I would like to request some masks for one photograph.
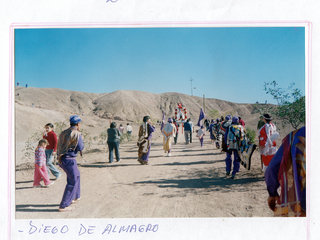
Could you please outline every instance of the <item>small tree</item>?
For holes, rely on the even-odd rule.
[[[305,124],[305,96],[302,96],[300,89],[293,89],[294,83],[290,84],[290,85],[287,89],[279,88],[277,82],[273,81],[274,82],[266,83],[265,81],[264,88],[266,94],[270,94],[277,101],[278,105],[269,107],[269,110],[271,114],[275,115],[278,119],[282,121],[282,126],[289,124],[296,130],[300,124]]]

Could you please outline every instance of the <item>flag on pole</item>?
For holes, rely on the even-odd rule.
[[[163,114],[161,126],[160,130],[162,131],[163,128],[165,123],[165,114],[163,111]]]
[[[202,125],[201,120],[205,118],[206,117],[204,113],[202,108],[201,107],[199,118],[197,125],[197,126],[201,127]]]

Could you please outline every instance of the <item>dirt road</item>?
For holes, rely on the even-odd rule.
[[[107,147],[100,145],[95,145],[92,150],[84,155],[84,159],[80,157],[77,158],[81,175],[81,200],[75,204],[75,211],[62,213],[58,212],[59,204],[61,200],[66,182],[66,176],[64,172],[62,177],[49,188],[33,188],[33,169],[16,170],[16,219],[98,218],[184,218],[225,217],[272,217],[273,213],[269,209],[266,202],[268,196],[262,173],[260,169],[260,161],[257,149],[253,156],[252,169],[248,171],[241,166],[240,171],[234,180],[225,175],[225,154],[221,152],[212,145],[207,134],[204,143],[204,147],[200,147],[199,141],[194,137],[192,144],[185,145],[183,137],[180,133],[177,145],[173,145],[171,157],[167,157],[162,148],[161,138],[159,136],[152,144],[149,165],[140,165],[137,161],[137,148],[135,144],[120,144],[121,162],[108,163]]]

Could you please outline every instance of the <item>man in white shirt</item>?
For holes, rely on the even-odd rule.
[[[132,135],[132,130],[133,130],[130,124],[128,123],[127,122],[126,130],[128,142],[130,141],[131,133]]]

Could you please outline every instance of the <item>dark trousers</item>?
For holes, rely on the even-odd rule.
[[[178,132],[177,132],[175,137],[174,138],[174,143],[177,144],[178,134]]]
[[[113,150],[115,150],[116,160],[119,161],[120,159],[119,146],[119,142],[108,142],[109,152],[109,162],[112,163],[113,161]]]

